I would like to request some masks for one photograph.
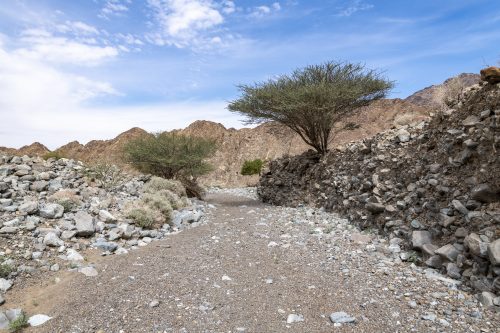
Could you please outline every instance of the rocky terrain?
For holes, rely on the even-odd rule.
[[[353,144],[322,157],[312,152],[295,157],[287,157],[273,162],[261,179],[258,192],[264,201],[272,204],[295,206],[304,203],[341,213],[363,229],[376,229],[395,240],[393,251],[400,253],[401,260],[417,262],[442,272],[477,293],[483,305],[499,312],[500,308],[500,156],[500,85],[483,82],[466,89],[453,104],[451,109],[438,114],[429,121],[413,126],[403,126]]]
[[[182,191],[178,194],[172,192],[177,185],[173,184],[172,191],[163,190],[158,192],[163,196],[173,198],[178,201],[177,210],[169,211],[170,217],[147,228],[129,216],[127,207],[146,206],[152,199],[157,204],[166,205],[164,201],[157,200],[154,193],[146,190],[153,180],[146,176],[132,177],[118,172],[96,175],[82,163],[66,159],[50,159],[46,161],[40,158],[0,156],[0,290],[2,294],[6,292],[18,283],[22,284],[28,277],[61,270],[75,271],[91,277],[98,272],[86,259],[86,250],[95,249],[106,255],[123,254],[190,226],[198,224],[206,208],[205,203],[190,201]],[[0,329],[5,329],[14,318],[8,314],[0,313]],[[4,296],[0,295],[0,303],[5,303]],[[15,317],[21,313],[15,312]]]
[[[201,179],[204,184],[213,186],[232,187],[255,185],[258,181],[258,176],[244,176],[240,175],[241,168],[245,160],[252,160],[258,158],[269,161],[283,156],[299,154],[309,149],[298,136],[287,128],[276,124],[264,124],[254,128],[234,129],[227,129],[223,125],[208,121],[197,121],[186,128],[177,132],[188,135],[215,139],[218,144],[219,148],[216,154],[210,161],[215,166],[215,171]],[[403,100],[399,99],[389,99],[377,101],[371,105],[360,110],[352,116],[337,124],[332,136],[332,146],[342,146],[348,143],[371,137],[383,131],[402,125],[407,125],[427,119],[441,104],[437,101],[442,98],[442,93],[448,89],[451,82],[457,82],[462,86],[467,86],[478,82],[478,75],[472,74],[461,74],[455,79],[449,79],[442,84],[426,88]],[[122,159],[121,149],[124,143],[147,132],[139,128],[133,128],[110,140],[95,140],[83,145],[75,140],[55,150],[62,156],[86,162],[111,162],[127,168]],[[36,143],[18,150],[4,148],[0,149],[10,154],[43,156],[48,152],[47,148],[40,144]]]
[[[255,200],[253,191],[216,189],[206,198],[209,204],[199,226],[180,233],[172,233],[164,239],[119,256],[96,257],[91,259],[95,272],[89,276],[67,269],[47,273],[43,279],[33,278],[9,291],[4,308],[24,309],[28,315],[44,313],[50,319],[32,331],[37,332],[310,332],[495,332],[500,322],[496,314],[483,307],[473,296],[457,288],[456,281],[443,276],[433,269],[420,267],[402,260],[396,248],[402,243],[398,238],[387,240],[371,233],[361,232],[347,220],[320,209],[276,207],[265,205]]]

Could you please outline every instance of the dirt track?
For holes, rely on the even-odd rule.
[[[10,307],[20,306],[31,314],[44,313],[54,318],[42,326],[27,331],[34,332],[293,332],[478,332],[494,332],[500,322],[497,314],[477,308],[475,298],[465,293],[450,289],[440,282],[426,278],[421,270],[400,261],[387,251],[387,243],[359,233],[343,220],[304,208],[294,209],[267,206],[252,200],[225,194],[213,194],[207,199],[217,207],[210,210],[203,225],[182,232],[125,255],[92,258],[100,275],[90,278],[75,272],[58,272],[59,283],[54,283],[54,278],[31,282],[28,286],[10,292]],[[343,311],[356,318],[355,323],[334,326],[329,317],[330,313]],[[287,324],[289,314],[303,315],[304,321]],[[427,314],[436,314],[434,320],[421,319]],[[474,318],[478,309],[482,319]],[[156,300],[160,303],[154,307],[149,304]]]

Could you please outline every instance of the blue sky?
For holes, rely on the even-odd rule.
[[[216,0],[0,0],[0,145],[15,147],[39,141],[53,148],[72,140],[108,139],[134,126],[154,131],[184,127],[194,120],[205,119],[220,122],[229,127],[241,127],[238,116],[225,110],[228,101],[238,96],[236,84],[262,81],[297,68],[330,60],[342,60],[365,63],[367,67],[383,70],[397,85],[390,96],[403,98],[420,89],[462,72],[477,72],[484,66],[497,64],[500,59],[500,1],[472,0],[398,0],[284,0],[278,1]]]

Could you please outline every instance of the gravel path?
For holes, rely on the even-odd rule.
[[[422,269],[398,259],[397,246],[376,237],[360,233],[345,221],[333,215],[306,208],[296,209],[266,206],[256,201],[221,192],[209,195],[208,201],[216,207],[209,210],[202,225],[171,236],[125,255],[90,258],[99,274],[91,278],[75,272],[57,272],[58,284],[53,284],[54,278],[31,283],[29,288],[13,290],[10,296],[31,313],[44,313],[54,318],[42,326],[31,328],[31,332],[246,332],[497,332],[500,322],[498,314],[480,308],[474,296],[449,287],[442,281],[429,278]],[[333,324],[329,317],[332,312],[345,312],[357,320],[353,323]],[[39,299],[40,304],[30,304],[26,294]]]

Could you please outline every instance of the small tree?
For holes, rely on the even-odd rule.
[[[373,70],[365,70],[364,65],[336,62],[328,62],[320,65],[310,66],[296,70],[290,75],[283,75],[273,80],[252,85],[239,85],[242,96],[228,105],[229,110],[245,116],[247,124],[257,124],[269,121],[275,121],[288,127],[294,131],[303,139],[305,143],[311,146],[321,154],[325,154],[328,150],[329,141],[334,124],[357,109],[385,96],[393,86],[393,82],[389,81],[382,77],[380,73]]]
[[[215,153],[216,146],[214,141],[201,138],[185,136],[176,133],[162,132],[163,133],[148,134],[132,140],[125,144],[124,149],[124,158],[128,162],[135,168],[141,172],[148,173],[168,179],[179,179],[186,187],[189,195],[201,197],[200,189],[196,183],[196,178],[212,170],[212,166],[204,160]]]

